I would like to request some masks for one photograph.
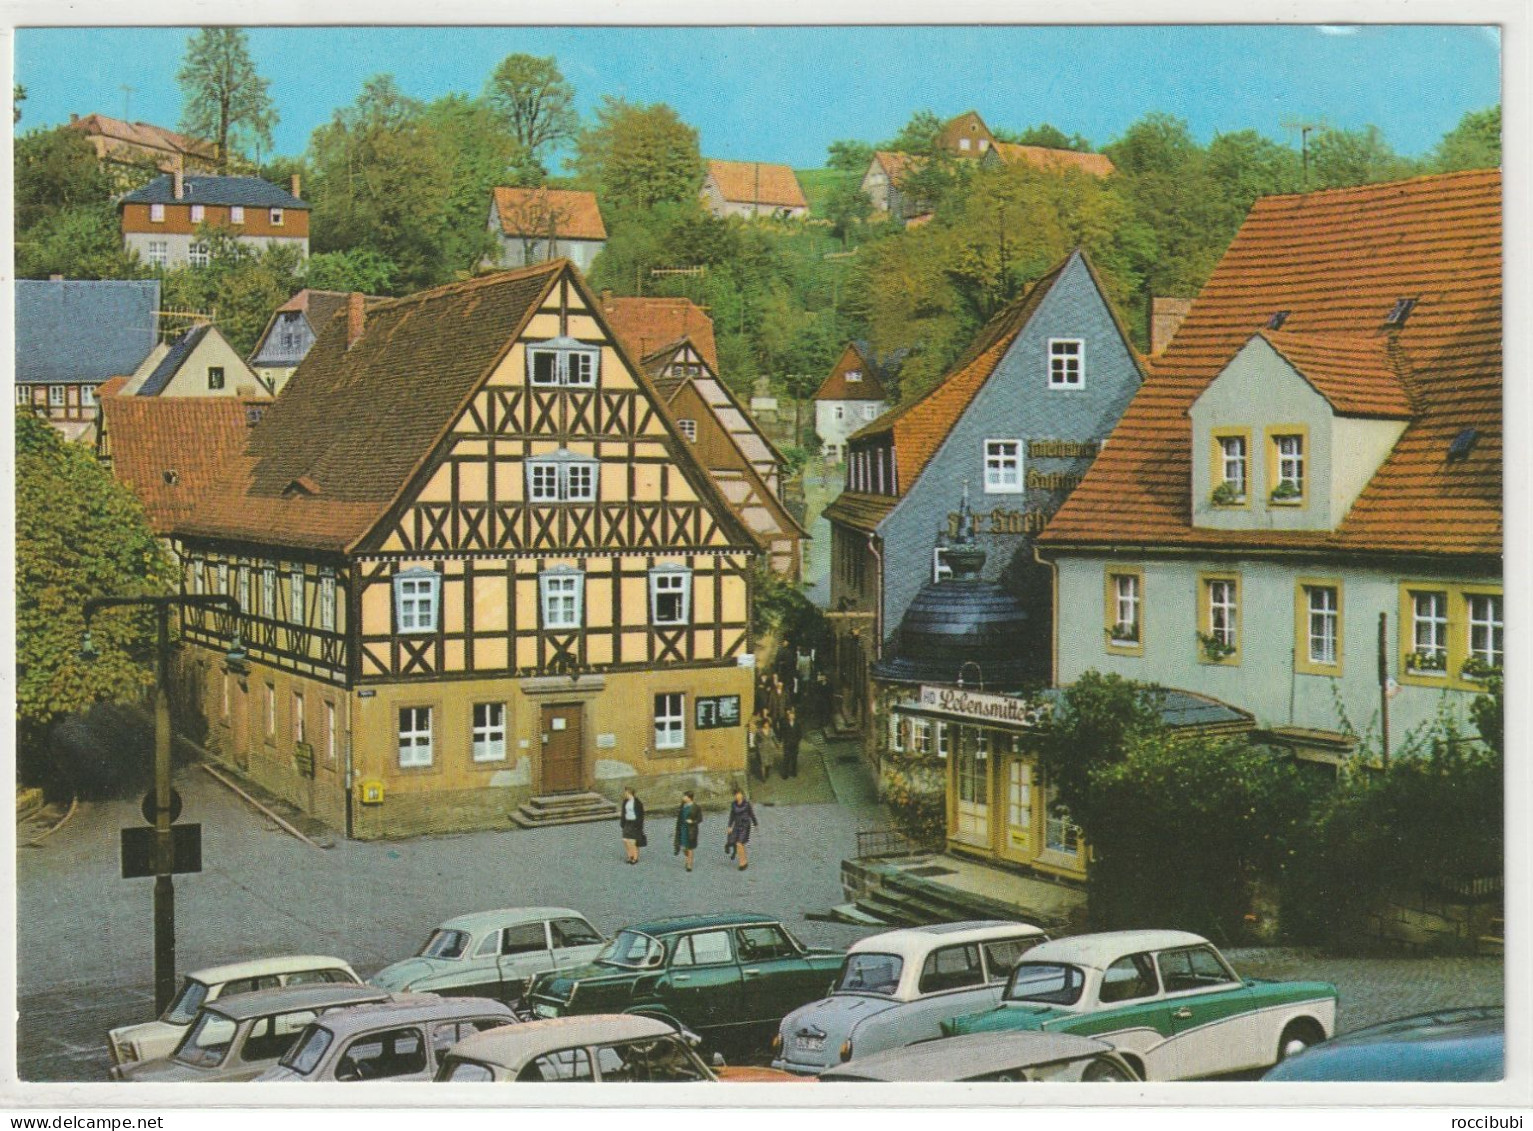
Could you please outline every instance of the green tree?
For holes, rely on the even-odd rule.
[[[1160,713],[1162,694],[1158,688],[1109,673],[1092,671],[1085,672],[1067,689],[1037,729],[1037,750],[1046,774],[1075,823],[1085,829],[1089,840],[1104,831],[1096,809],[1092,783],[1096,771],[1122,762],[1143,745],[1162,742],[1165,732]]]
[[[301,258],[296,248],[281,246],[254,248],[240,239],[234,230],[204,225],[198,236],[210,245],[210,263],[204,267],[183,267],[162,273],[162,300],[170,309],[216,310],[216,325],[240,355],[249,355],[274,310],[304,285]]]
[[[310,256],[304,265],[304,282],[307,287],[323,290],[353,292],[376,295],[396,294],[397,267],[379,253],[369,248],[357,248],[352,250],[321,253]]]
[[[242,29],[231,27],[203,27],[189,39],[177,80],[185,99],[180,129],[195,137],[209,138],[215,144],[220,167],[227,170],[235,143],[271,149],[271,130],[279,119],[277,108],[268,93],[269,81],[259,75],[249,52],[248,36]]]
[[[62,128],[33,130],[14,141],[14,193],[15,221],[18,232],[25,231],[47,218],[67,210],[105,205],[110,208],[114,189],[112,178],[105,172],[90,143],[77,130]]]
[[[1309,187],[1318,189],[1353,186],[1397,179],[1412,175],[1416,170],[1413,162],[1396,154],[1376,126],[1370,125],[1360,130],[1324,130],[1315,135],[1309,146]]]
[[[512,53],[498,64],[487,83],[485,93],[487,103],[517,143],[537,160],[548,150],[573,138],[580,122],[574,107],[574,90],[561,73],[554,56],[542,57]]]
[[[22,104],[27,100],[27,90],[23,84],[15,83],[13,87],[13,125],[21,120],[22,114]]]
[[[605,204],[619,210],[627,208],[648,209],[665,202],[678,203],[696,199],[705,175],[696,130],[684,123],[669,106],[659,103],[645,106],[606,95],[593,122],[577,135],[574,169],[582,185],[597,192]]]
[[[1457,125],[1443,137],[1431,154],[1430,165],[1437,172],[1449,172],[1472,169],[1499,168],[1501,164],[1501,108],[1499,104],[1483,110],[1466,113]]]
[[[830,222],[833,234],[842,240],[844,245],[849,244],[851,233],[868,220],[872,213],[872,203],[867,194],[863,192],[860,181],[848,179],[834,186],[829,193],[823,217]]]
[[[71,279],[121,279],[142,277],[149,274],[134,254],[124,249],[116,210],[109,202],[55,212],[23,232],[18,230],[15,249],[17,278],[46,278],[56,273]]]
[[[1056,149],[1064,149],[1082,152],[1092,152],[1090,141],[1080,134],[1068,134],[1049,123],[1042,123],[1019,131],[993,130],[993,134],[998,141],[1015,144]]]
[[[936,150],[936,139],[944,124],[932,111],[923,109],[914,112],[909,120],[893,138],[877,147],[882,150],[890,150],[924,156],[930,156]]]
[[[873,158],[875,150],[872,145],[858,140],[836,140],[827,147],[827,167],[841,172],[861,174],[865,173]]]
[[[472,272],[493,249],[495,243],[486,223],[494,187],[519,178],[512,175],[528,152],[520,142],[502,129],[495,114],[486,103],[451,94],[429,105],[422,116],[422,129],[435,147],[439,166],[445,170],[446,198],[442,203],[441,254],[447,268],[455,272]]]
[[[66,443],[54,429],[30,413],[15,418],[16,684],[18,744],[26,763],[47,777],[45,737],[50,725],[101,700],[133,701],[150,685],[154,641],[153,618],[135,610],[105,610],[94,619],[91,632],[101,658],[92,662],[80,660],[84,601],[100,595],[148,595],[168,592],[174,575],[137,499],[97,460],[91,446]]]

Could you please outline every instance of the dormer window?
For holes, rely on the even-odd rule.
[[[1270,330],[1280,330],[1285,323],[1289,315],[1289,311],[1285,310],[1280,310],[1273,313],[1266,324],[1266,328]]]
[[[695,419],[679,419],[677,422],[679,430],[682,434],[689,442],[696,443],[697,439],[697,423]]]
[[[1300,433],[1279,433],[1270,434],[1273,488],[1270,501],[1276,504],[1297,505],[1303,502],[1305,494],[1305,465],[1304,436]]]
[[[600,351],[598,347],[585,345],[571,338],[558,338],[527,346],[527,382],[534,387],[555,387],[590,388],[595,386],[599,371]]]
[[[1391,328],[1403,327],[1419,300],[1417,297],[1403,297],[1398,299],[1386,317],[1384,325]]]
[[[1246,501],[1249,477],[1249,442],[1247,433],[1240,431],[1214,434],[1215,458],[1213,497],[1215,504],[1225,506],[1243,506]]]
[[[526,460],[528,500],[537,503],[578,502],[595,502],[598,494],[599,465],[596,461],[581,457],[563,449],[546,456]]]

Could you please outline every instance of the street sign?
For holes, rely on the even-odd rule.
[[[121,862],[123,879],[156,876],[155,853],[156,828],[146,827],[126,827],[121,830]],[[200,823],[172,826],[173,861],[172,872],[178,874],[196,873],[202,871]]]
[[[145,793],[141,806],[141,812],[146,822],[151,825],[156,824],[156,793],[153,789]],[[173,823],[178,820],[182,810],[182,800],[178,792],[173,789],[170,792],[170,821]]]

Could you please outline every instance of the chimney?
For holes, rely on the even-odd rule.
[[[612,291],[610,289],[603,289],[601,293],[601,304],[604,311],[610,310],[612,297]]]
[[[296,198],[301,198],[300,190],[301,188],[301,176],[295,173],[290,176],[290,194]]]
[[[1152,356],[1161,354],[1170,343],[1191,308],[1193,300],[1187,298],[1153,297],[1151,301],[1150,328],[1150,351]]]
[[[348,349],[355,344],[362,335],[365,328],[365,299],[363,294],[359,292],[350,292],[348,300]]]
[[[184,176],[181,168],[177,167],[173,172],[173,193],[174,199],[178,201],[182,199],[184,194]]]

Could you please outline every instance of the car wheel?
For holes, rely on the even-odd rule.
[[[1081,1077],[1082,1082],[1133,1082],[1133,1078],[1118,1065],[1106,1060],[1095,1060],[1086,1066]]]
[[[1324,1036],[1315,1022],[1308,1020],[1292,1021],[1284,1030],[1279,1041],[1276,1061],[1280,1062],[1323,1040]]]

